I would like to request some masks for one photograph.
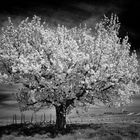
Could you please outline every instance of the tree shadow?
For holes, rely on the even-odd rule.
[[[42,135],[47,134],[49,138],[50,137],[53,138],[57,136],[59,134],[64,135],[70,133],[74,133],[75,130],[77,130],[91,128],[95,130],[103,126],[101,125],[103,124],[67,124],[67,127],[63,130],[57,130],[55,126],[55,124],[38,124],[26,123],[24,124],[13,124],[4,126],[0,126],[0,137],[5,134],[5,135],[9,135],[13,134],[11,135],[21,136],[19,135],[26,136],[33,136],[37,134]]]
[[[2,137],[4,135],[12,135],[17,137],[18,136],[32,136],[30,137],[38,136],[42,136],[46,138],[54,138],[58,136],[65,135],[77,136],[78,137],[92,138],[97,136],[98,137],[108,137],[109,139],[112,137],[114,137],[118,139],[122,137],[131,138],[140,138],[140,125],[132,124],[110,124],[106,123],[98,124],[90,123],[92,124],[82,124],[78,123],[74,124],[67,124],[67,127],[63,130],[57,130],[55,124],[39,123],[34,123],[36,124],[30,123],[26,123],[22,124],[13,124],[4,126],[0,126],[0,137]]]

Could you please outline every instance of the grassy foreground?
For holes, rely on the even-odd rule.
[[[140,124],[136,124],[114,123],[105,123],[101,124],[73,124],[67,125],[67,130],[66,128],[65,132],[58,132],[55,130],[55,126],[51,124],[52,125],[28,124],[21,124],[2,126],[0,128],[0,135],[1,140],[46,140],[140,140]]]

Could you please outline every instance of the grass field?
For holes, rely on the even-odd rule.
[[[3,134],[1,134],[1,140],[46,140],[44,139],[50,140],[54,139],[55,140],[140,140],[140,125],[136,124],[118,124],[120,123],[113,124],[105,123],[103,124],[75,124],[67,125],[67,130],[66,128],[65,132],[61,132],[57,133],[55,130],[54,125],[46,126],[40,126],[35,125],[35,126],[30,125],[18,126],[13,125],[0,128],[3,130]]]
[[[107,115],[99,115],[87,117],[70,117],[67,126],[66,130],[62,132],[58,132],[56,131],[54,123],[36,122],[38,123],[22,123],[24,124],[19,123],[2,126],[0,128],[0,139],[3,140],[55,140],[140,140],[140,116],[123,114],[123,115],[117,114],[119,115],[111,115],[105,114]]]

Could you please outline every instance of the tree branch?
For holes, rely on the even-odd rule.
[[[34,77],[38,84],[40,83],[40,82],[37,76],[35,74]]]
[[[101,90],[102,92],[109,89],[115,87],[112,85],[109,86]]]
[[[81,96],[82,98],[85,93],[86,93],[87,87],[86,85],[83,85],[80,90],[81,90],[81,92],[77,94],[76,95],[77,100],[80,100]]]
[[[73,98],[71,99],[67,99],[66,102],[66,108],[73,104],[74,104],[74,100],[77,98]]]
[[[40,100],[35,102],[25,104],[28,106],[31,106],[36,104],[40,102],[44,103],[44,102],[48,103],[53,104],[53,102],[49,100],[45,99]]]
[[[1,61],[6,71],[11,75],[12,73],[12,69],[9,67],[8,67],[6,63],[2,60],[3,61]]]

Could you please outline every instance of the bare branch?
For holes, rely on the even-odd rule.
[[[12,70],[7,64],[4,60],[1,60],[2,63],[4,68],[5,68],[6,72],[9,72],[7,73],[11,75],[12,74]]]
[[[106,87],[101,90],[102,92],[111,88],[114,88],[114,85],[109,85],[111,86]]]
[[[41,102],[42,103],[48,103],[53,104],[53,102],[49,100],[45,99],[41,99],[43,100],[39,100],[35,102],[25,104],[28,106],[31,106]]]
[[[73,98],[71,99],[67,99],[66,102],[66,108],[69,107],[69,106],[74,104],[74,100],[77,98]]]

